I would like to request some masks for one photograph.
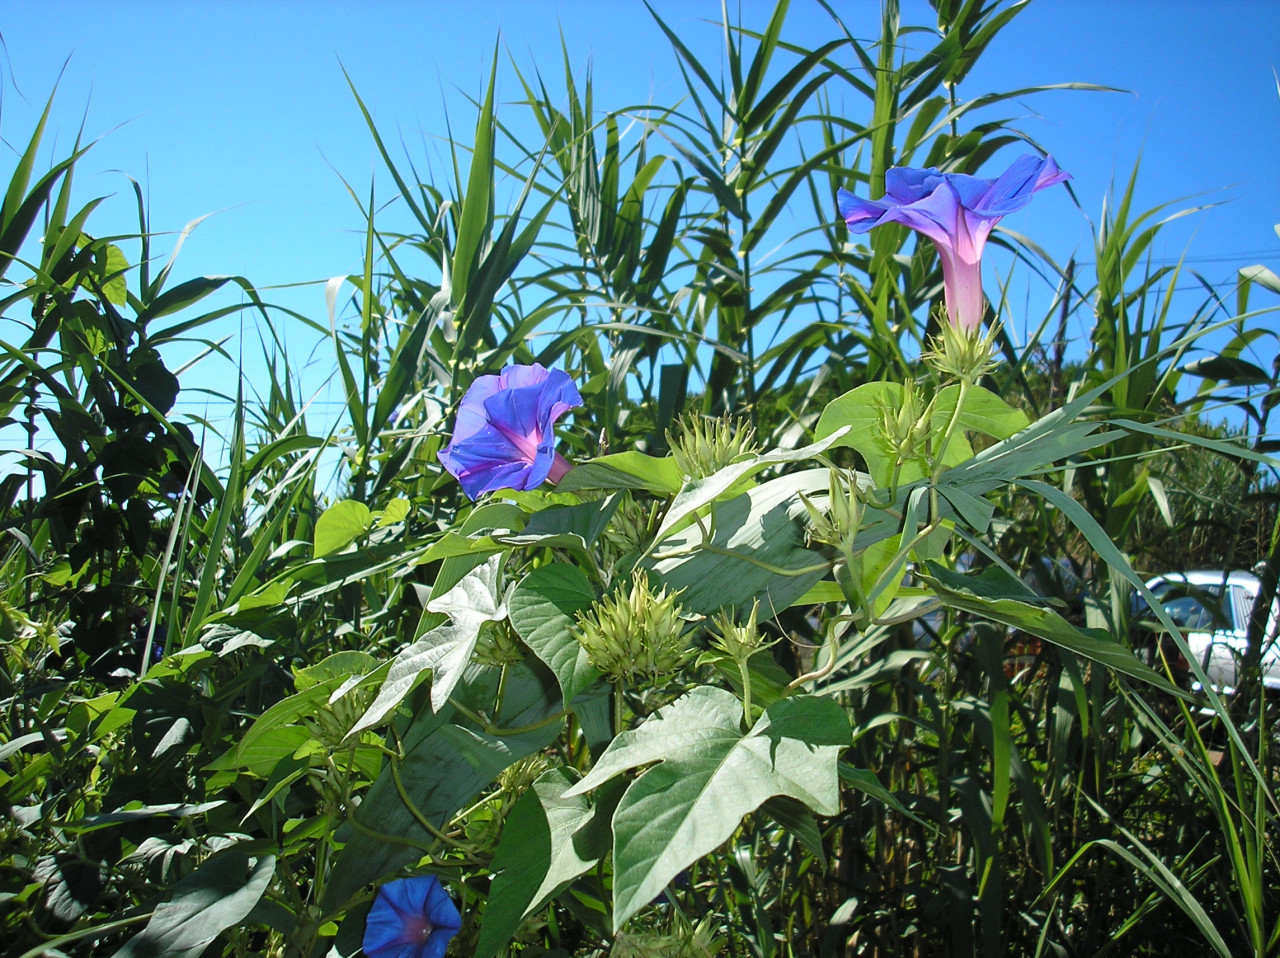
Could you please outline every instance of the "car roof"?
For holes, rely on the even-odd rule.
[[[1193,570],[1182,572],[1167,572],[1148,581],[1148,587],[1162,580],[1187,583],[1194,586],[1213,586],[1222,585],[1225,579],[1227,584],[1245,588],[1251,594],[1256,595],[1260,588],[1260,581],[1253,573],[1243,570]]]

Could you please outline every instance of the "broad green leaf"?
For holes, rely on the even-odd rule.
[[[844,438],[845,430],[841,429],[815,443],[793,450],[776,449],[724,467],[707,478],[687,480],[667,510],[655,535],[654,543],[659,543],[694,513],[721,497],[743,480],[773,465],[803,461],[815,457]]]
[[[770,613],[788,607],[831,569],[826,557],[805,547],[802,519],[806,512],[797,492],[810,493],[828,488],[829,471],[822,469],[790,474],[749,488],[747,492],[714,505],[714,533],[708,537],[694,524],[668,537],[651,558],[651,567],[662,583],[678,593],[683,609],[709,615],[724,607],[746,611],[757,598]]]
[[[244,851],[232,849],[215,855],[176,885],[171,899],[157,906],[146,927],[115,953],[115,958],[142,958],[156,955],[197,958],[221,932],[241,923],[262,897],[274,875],[275,857],[259,856],[246,878],[250,858]]]
[[[502,621],[507,615],[506,601],[499,593],[502,556],[494,555],[467,574],[446,594],[427,603],[428,611],[449,615],[450,622],[433,629],[400,652],[392,662],[390,669],[374,700],[348,733],[349,737],[378,724],[399,705],[425,670],[432,669],[431,705],[436,712],[441,710],[470,660],[482,627],[485,623]]]
[[[862,455],[878,485],[887,486],[892,481],[896,455],[884,432],[881,415],[883,408],[896,411],[903,401],[903,386],[893,382],[874,382],[863,385],[829,402],[819,419],[815,435],[823,437],[846,425],[849,430],[835,445],[852,447]],[[953,434],[943,456],[943,466],[950,469],[973,457],[972,447],[964,435],[966,431],[978,432],[999,439],[1006,439],[1028,426],[1026,414],[1010,406],[993,393],[976,386],[970,388],[959,416],[959,430]],[[959,385],[952,384],[938,391],[930,416],[930,430],[935,443],[940,440],[954,415],[961,390]],[[920,458],[903,464],[898,474],[898,482],[910,482],[924,477],[928,472],[925,460]]]
[[[330,691],[339,684],[340,678],[334,677],[288,697],[276,703],[259,716],[244,734],[240,742],[209,767],[237,767],[224,763],[233,762],[243,768],[248,761],[253,748],[263,736],[276,730],[294,726],[298,720],[326,706]]]
[[[411,504],[409,500],[403,497],[396,497],[389,502],[377,517],[378,528],[384,528],[402,521],[408,516],[411,509]]]
[[[272,582],[255,592],[243,596],[226,611],[226,616],[231,617],[253,609],[265,609],[283,606],[294,583],[290,578]]]
[[[497,540],[509,545],[527,546],[536,545],[573,549],[586,554],[603,533],[622,500],[622,493],[616,493],[606,499],[571,505],[553,505],[539,510],[532,515],[522,532],[514,535],[494,536]]]
[[[136,714],[135,710],[127,708],[119,704],[121,693],[109,692],[75,703],[68,714],[67,730],[75,734],[82,734],[92,726],[92,735],[95,740],[101,741],[112,732],[128,724]],[[0,746],[1,759],[7,746]],[[43,735],[36,733],[42,740]]]
[[[1011,406],[997,395],[979,386],[971,386],[967,395],[964,406],[960,413],[960,425],[964,429],[984,434],[1003,441],[1029,425],[1026,413]],[[950,385],[942,389],[938,394],[932,421],[935,427],[941,427],[953,414],[960,391],[959,385]]]
[[[447,531],[443,536],[426,549],[415,563],[420,565],[457,557],[506,551],[508,547],[495,541],[491,536],[472,537]]]
[[[131,386],[133,391],[161,414],[168,413],[172,408],[180,389],[178,378],[159,361],[147,361],[139,364],[133,371]]]
[[[317,685],[336,679],[343,681],[354,675],[363,675],[374,670],[378,665],[377,659],[369,653],[358,650],[345,650],[329,655],[315,665],[293,669],[295,689],[300,692]]]
[[[30,881],[43,887],[43,911],[60,924],[72,925],[101,900],[107,871],[104,863],[88,860],[83,856],[65,850],[51,854],[42,855],[34,861]],[[47,950],[39,949],[44,954],[50,954]]]
[[[254,777],[266,780],[282,760],[290,757],[306,747],[309,742],[314,741],[314,734],[300,723],[274,727],[255,735],[252,741],[229,750],[205,768],[213,771],[239,769]],[[312,696],[318,700],[316,707],[323,707],[324,698]]]
[[[655,713],[636,729],[619,733],[583,781],[564,793],[566,799],[598,787],[631,768],[656,763],[629,786],[614,815],[614,928],[618,928],[648,903],[683,869],[727,840],[743,817],[774,796],[790,796],[820,814],[833,815],[840,809],[836,762],[840,751],[851,743],[848,715],[828,697],[796,696],[773,703],[745,735],[741,732],[742,704],[733,694],[712,686],[702,686]]]
[[[571,491],[587,489],[642,489],[660,496],[670,496],[678,492],[682,484],[682,477],[672,457],[656,458],[633,450],[601,457],[574,467],[556,487],[561,491]]]
[[[323,755],[328,751],[321,742],[313,738],[302,744],[295,753],[278,762],[264,782],[262,790],[242,817],[242,823],[251,819],[258,810],[273,801],[281,792],[285,792],[294,783],[302,779],[313,765],[324,765]]]
[[[820,438],[829,436],[843,427],[847,432],[833,445],[854,448],[862,456],[878,486],[887,487],[892,479],[895,454],[884,433],[881,420],[881,410],[885,408],[896,409],[902,404],[902,384],[891,382],[871,382],[858,387],[829,402],[820,416],[814,435]],[[900,475],[901,481],[910,481],[924,476],[923,465],[918,465]]]
[[[519,799],[506,820],[492,865],[494,873],[474,958],[490,958],[512,938],[523,919],[595,865],[608,850],[608,829],[584,795],[565,797],[564,793],[575,783],[576,776],[570,769],[556,768],[545,772]]]
[[[314,556],[319,558],[344,548],[366,532],[370,528],[371,516],[369,508],[365,504],[352,500],[342,500],[327,508],[316,522]]]
[[[127,300],[127,286],[124,273],[129,269],[129,263],[122,250],[114,244],[107,243],[106,248],[106,255],[103,273],[106,280],[103,286],[103,292],[108,301],[117,306],[123,306]]]
[[[902,585],[902,570],[905,566],[906,558],[898,555],[902,545],[902,536],[894,536],[874,543],[855,555],[849,571],[852,587],[859,591],[851,598],[850,605],[854,605],[853,599],[857,599],[862,608],[855,607],[854,612],[875,619],[882,615],[893,601]],[[889,566],[896,561],[898,568],[889,573]],[[872,593],[878,580],[880,584],[880,591]]]
[[[827,580],[817,582],[798,598],[792,602],[792,606],[805,606],[823,604],[834,602],[843,602],[845,598],[844,593],[837,582]]]
[[[793,676],[778,664],[769,649],[757,651],[748,661],[748,675],[751,683],[753,707],[762,710],[785,696]],[[737,664],[727,656],[709,652],[699,657],[698,662],[712,664],[737,696],[743,697],[743,677]]]
[[[558,563],[533,570],[514,588],[509,602],[511,624],[524,642],[554,673],[560,685],[565,703],[572,702],[578,693],[594,684],[599,676],[583,649],[570,632],[575,613],[589,607],[595,599],[595,592],[585,575],[574,565]]]
[[[572,708],[587,744],[593,756],[599,754],[613,738],[613,693],[610,688],[597,686],[593,691],[579,695],[572,704]]]

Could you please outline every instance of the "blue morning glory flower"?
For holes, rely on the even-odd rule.
[[[393,881],[382,885],[368,914],[362,947],[368,958],[443,958],[449,941],[460,929],[461,921],[459,911],[435,875],[424,875]]]
[[[438,455],[447,471],[458,479],[468,497],[474,500],[486,492],[504,488],[523,490],[533,489],[548,479],[556,483],[572,466],[555,449],[554,424],[565,412],[582,404],[582,397],[568,375],[560,370],[548,370],[539,364],[507,366],[500,374],[479,376],[464,395],[457,416],[452,441]]]
[[[845,189],[838,190],[839,211],[851,231],[861,233],[887,222],[897,222],[914,229],[932,240],[939,254],[943,270],[945,305],[952,322],[969,331],[980,328],[984,305],[981,278],[981,254],[992,228],[1003,216],[1026,207],[1036,191],[1070,178],[1051,158],[1027,154],[1018,159],[994,181],[965,174],[943,173],[936,169],[891,168],[885,175],[885,197],[877,201],[858,198]]]

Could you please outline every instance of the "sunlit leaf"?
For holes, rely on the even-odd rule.
[[[352,736],[379,723],[396,708],[427,669],[432,670],[431,704],[434,710],[441,710],[470,660],[482,627],[487,623],[500,621],[507,616],[506,601],[500,593],[501,557],[494,555],[469,573],[448,593],[428,603],[428,610],[448,615],[451,621],[432,630],[400,652],[392,662],[388,673],[374,700],[347,735]]]
[[[585,575],[574,566],[566,564],[554,564],[533,570],[517,584],[509,601],[511,623],[524,642],[555,674],[567,704],[597,680],[598,674],[583,649],[570,632],[575,614],[589,607],[595,599],[595,592]]]
[[[660,710],[635,729],[619,734],[583,780],[563,794],[565,798],[582,794],[637,766],[654,764],[629,786],[614,815],[614,928],[620,927],[637,911],[646,905],[684,868],[725,842],[746,815],[774,796],[789,796],[820,814],[833,815],[839,810],[836,757],[852,740],[847,714],[833,700],[825,697],[791,697],[772,704],[747,734],[741,731],[742,703],[730,692],[703,685]]]
[[[361,536],[370,528],[371,514],[369,507],[363,503],[347,499],[338,502],[326,509],[316,522],[314,555],[318,558],[341,550]]]

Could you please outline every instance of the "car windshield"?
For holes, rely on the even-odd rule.
[[[1169,616],[1181,630],[1208,632],[1233,629],[1229,615],[1222,602],[1222,587],[1218,585],[1208,586],[1198,586],[1186,583],[1165,581],[1154,587],[1153,592]]]

